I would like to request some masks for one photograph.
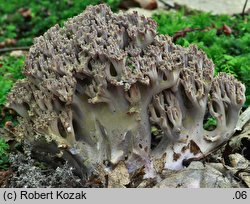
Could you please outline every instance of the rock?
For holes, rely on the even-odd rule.
[[[214,14],[228,14],[230,15],[240,13],[242,12],[244,4],[246,0],[162,0],[158,2],[164,2],[169,5],[177,4],[180,5],[186,6],[191,9],[194,9],[203,11],[207,12],[211,12]],[[250,10],[250,2],[248,2],[248,4],[246,7],[245,11],[247,11],[249,8]],[[163,4],[158,4],[161,5],[165,5]]]
[[[229,160],[230,166],[226,165],[224,165],[225,169],[227,169],[228,173],[229,171],[232,176],[233,174],[235,178],[237,178],[248,187],[250,187],[250,163],[245,157],[238,153],[234,153],[236,154],[231,154],[228,156]]]
[[[250,122],[248,122],[244,127],[242,131],[235,136],[231,138],[231,139],[228,144],[228,147],[232,149],[232,152],[230,153],[235,153],[237,151],[241,153],[246,159],[250,160]]]
[[[241,172],[240,174],[239,172],[239,177],[243,180],[248,187],[249,189],[250,187],[250,173],[246,172]]]
[[[25,55],[23,51],[19,50],[14,50],[16,51],[12,51],[10,54],[10,56],[16,57],[20,57]]]
[[[229,156],[229,160],[231,164],[232,167],[239,169],[246,169],[250,164],[250,162],[241,155],[242,154],[237,153],[235,154],[230,154]]]
[[[231,175],[225,175],[221,172],[213,167],[212,165],[208,164],[203,165],[203,163],[199,162],[192,162],[189,167],[180,171],[176,172],[169,173],[167,174],[165,179],[158,183],[155,187],[160,188],[164,188],[168,187],[173,188],[225,188],[240,187],[240,186]]]

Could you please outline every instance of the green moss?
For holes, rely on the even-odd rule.
[[[0,170],[7,170],[9,167],[9,157],[7,151],[9,149],[9,145],[2,139],[0,137]]]
[[[0,88],[1,86],[0,93],[0,106],[4,104],[6,100],[6,96],[7,94],[10,90],[14,82],[19,79],[23,78],[22,72],[21,72],[24,62],[25,58],[24,56],[20,57],[15,57],[7,55],[3,56],[1,56],[0,61]]]

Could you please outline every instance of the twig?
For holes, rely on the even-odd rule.
[[[175,42],[180,38],[186,37],[187,33],[197,31],[205,32],[211,30],[211,29],[215,29],[217,30],[217,34],[219,34],[221,32],[225,34],[225,35],[229,35],[233,32],[231,28],[225,24],[223,24],[223,26],[219,28],[216,28],[213,24],[212,26],[206,27],[202,29],[203,28],[187,28],[180,30],[175,33],[174,32],[173,38],[173,42]]]
[[[174,6],[168,3],[163,0],[160,0],[158,1],[162,3],[169,8],[173,8],[171,9],[176,8]]]
[[[176,40],[182,37],[185,37],[187,33],[195,31],[202,30],[199,28],[186,28],[182,30],[176,32],[173,37],[173,41],[176,42]]]
[[[0,53],[3,53],[17,50],[29,50],[30,47],[6,47],[8,48],[4,48],[0,49]]]
[[[244,5],[243,8],[241,15],[243,19],[245,15],[245,11],[248,1],[248,0],[246,0]]]
[[[227,143],[227,141],[224,141],[223,143],[218,146],[214,149],[207,153],[202,155],[202,156],[195,158],[184,159],[183,162],[183,166],[187,166],[185,167],[189,166],[192,161],[199,161],[203,160],[203,161],[213,153],[217,151]]]

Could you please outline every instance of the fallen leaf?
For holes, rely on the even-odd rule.
[[[6,187],[6,186],[8,183],[9,178],[12,173],[13,173],[11,169],[10,169],[6,171],[0,171],[0,187],[2,188]]]
[[[158,5],[157,4],[157,0],[133,0],[138,3],[139,3],[142,8],[150,10],[156,9]]]
[[[30,18],[31,16],[31,9],[25,8],[21,8],[17,11],[25,18]]]
[[[246,169],[250,164],[250,162],[246,159],[241,154],[237,153],[233,154],[230,154],[229,156],[229,160],[232,167],[239,169]]]
[[[7,39],[2,42],[0,42],[0,48],[7,47],[8,46],[12,46],[16,44],[16,39],[9,38]]]
[[[192,162],[189,166],[188,168],[183,169],[179,171],[175,171],[167,172],[164,179],[156,184],[155,187],[158,188],[170,188],[168,187],[175,188],[224,188],[243,187],[234,179],[233,174],[227,175],[224,174],[224,172],[221,172],[217,169],[213,167],[213,165],[208,164],[204,164],[200,162]]]
[[[165,165],[166,159],[166,153],[164,153],[161,158],[157,159],[154,159],[153,162],[154,168],[157,173],[162,173],[163,170]]]
[[[246,185],[250,188],[250,173],[246,172],[241,172],[241,174],[240,172],[238,176],[244,181]]]
[[[130,182],[130,176],[127,168],[124,162],[119,162],[112,171],[108,173],[108,187],[111,188],[125,188],[127,184],[131,183]]]
[[[143,182],[145,173],[145,168],[144,166],[138,169],[130,175],[130,182],[128,187],[132,188],[136,188],[137,187]]]

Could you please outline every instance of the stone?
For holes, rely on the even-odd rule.
[[[169,5],[177,4],[180,5],[186,6],[191,9],[194,9],[207,12],[211,12],[214,14],[229,14],[229,15],[241,13],[246,0],[162,0],[158,2],[164,2]],[[246,12],[249,8],[250,10],[250,2],[248,2],[248,3],[245,10]],[[165,5],[162,3],[158,5]]]
[[[240,187],[233,177],[233,175],[225,175],[221,172],[213,167],[213,166],[209,164],[205,164],[205,165],[201,162],[192,162],[189,167],[180,171],[176,172],[172,172],[167,174],[165,179],[164,179],[155,186],[157,188],[227,188]]]

